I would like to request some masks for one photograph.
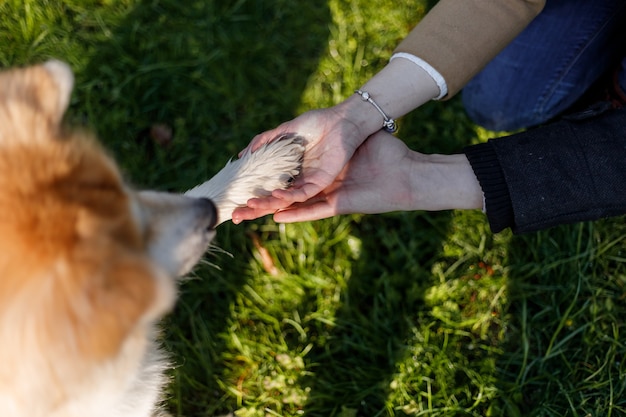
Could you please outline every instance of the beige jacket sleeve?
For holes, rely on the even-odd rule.
[[[522,31],[540,12],[545,4],[545,0],[441,0],[433,8],[397,47],[394,53],[405,52],[416,56],[424,60],[439,72],[445,80],[448,88],[447,98],[453,97],[477,73]]]

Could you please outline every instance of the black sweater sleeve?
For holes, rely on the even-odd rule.
[[[626,109],[581,112],[580,113],[553,123],[510,136],[491,140],[485,143],[468,147],[464,151],[480,183],[485,195],[486,210],[492,231],[496,233],[508,227],[516,233],[529,232],[548,228],[557,225],[626,214]]]

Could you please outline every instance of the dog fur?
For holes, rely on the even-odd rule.
[[[299,174],[302,164],[304,149],[304,141],[300,136],[292,135],[283,135],[271,141],[253,152],[247,149],[240,159],[229,161],[224,168],[209,180],[186,192],[186,196],[210,198],[215,204],[218,209],[218,225],[232,218],[232,213],[235,208],[245,206],[247,201],[251,196],[258,197],[268,197],[273,190],[288,188]],[[223,186],[229,184],[228,188]]]
[[[133,189],[124,182],[114,161],[88,132],[69,129],[61,124],[73,88],[73,76],[68,66],[56,60],[40,65],[0,72],[0,358],[0,417],[137,417],[161,415],[158,407],[168,362],[156,341],[159,319],[171,310],[176,298],[176,278],[190,271],[204,253],[215,234],[215,226],[229,217],[233,208],[270,187],[283,188],[299,171],[303,148],[298,140],[279,141],[228,165],[202,196],[215,197],[218,207],[210,199]],[[277,150],[288,143],[289,152]],[[257,175],[259,167],[267,171]]]

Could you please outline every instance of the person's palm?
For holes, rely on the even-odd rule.
[[[287,190],[276,190],[271,198],[251,199],[248,203],[249,207],[236,209],[233,215],[233,220],[237,223],[243,220],[256,218],[286,207],[295,202],[303,202],[313,197],[329,186],[344,168],[358,147],[365,138],[360,138],[359,127],[349,122],[331,108],[310,111],[288,122],[282,124],[276,128],[256,136],[247,147],[254,150],[264,143],[285,134],[297,134],[305,139],[305,151],[301,175],[296,180],[293,187]]]
[[[369,138],[360,146],[344,169],[325,190],[306,202],[296,204],[275,214],[274,219],[280,222],[290,222],[321,219],[339,214],[356,213],[379,213],[407,209],[411,198],[411,190],[409,182],[409,170],[411,166],[411,156],[415,154],[402,142],[386,132],[379,132]]]

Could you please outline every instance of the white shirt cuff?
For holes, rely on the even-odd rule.
[[[440,94],[432,100],[438,100],[446,96],[448,91],[446,82],[442,75],[433,67],[425,61],[418,57],[408,53],[400,52],[401,53],[396,53],[391,56],[390,61],[396,58],[402,58],[407,59],[415,64],[421,68],[429,74],[435,82],[438,87],[440,91]]]

